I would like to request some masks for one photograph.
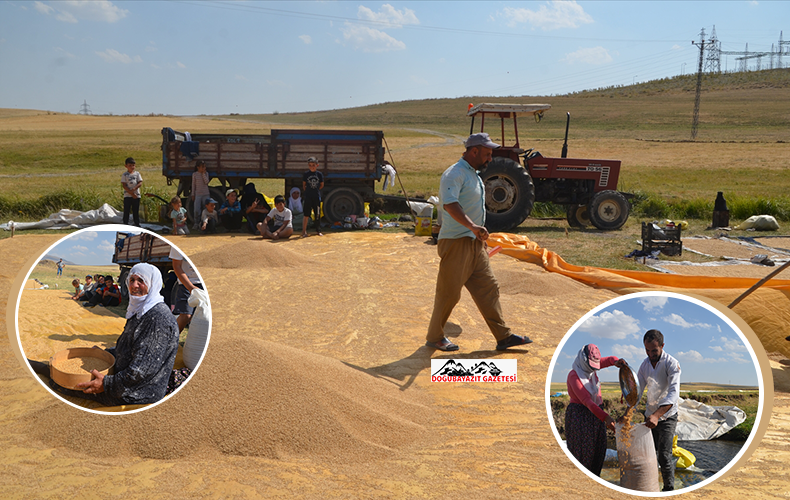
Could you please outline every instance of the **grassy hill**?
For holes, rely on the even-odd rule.
[[[559,156],[565,128],[565,112],[572,113],[568,156],[586,158],[611,158],[623,161],[619,189],[638,194],[636,212],[651,218],[676,217],[709,218],[716,191],[724,191],[734,220],[765,212],[790,221],[789,179],[790,153],[790,69],[704,76],[698,138],[692,142],[690,136],[696,79],[694,75],[557,96],[469,97],[391,102],[355,108],[299,113],[185,117],[163,116],[85,116],[30,110],[0,110],[0,219],[34,220],[62,208],[86,210],[107,202],[120,208],[122,195],[119,182],[125,156],[134,156],[144,179],[144,190],[170,199],[177,187],[167,185],[161,174],[161,127],[198,132],[243,133],[266,133],[272,128],[335,128],[384,130],[388,147],[408,193],[422,196],[437,192],[439,174],[461,154],[461,140],[469,133],[470,119],[466,117],[467,104],[484,102],[547,103],[553,105],[539,124],[529,117],[519,119],[521,146],[535,148],[548,156]],[[513,143],[513,133],[508,126],[503,139],[497,125],[489,122],[487,129],[498,142]],[[271,195],[282,189],[282,181],[256,180],[256,185]],[[144,199],[151,213],[155,213],[159,202]],[[550,207],[542,213],[559,213]]]

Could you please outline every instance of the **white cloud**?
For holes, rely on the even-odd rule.
[[[236,74],[235,77],[236,80],[245,81],[247,81],[247,78],[242,75]]]
[[[35,1],[34,4],[34,8],[40,13],[47,15],[49,15],[55,12],[55,9],[52,7],[39,1]]]
[[[627,360],[633,360],[629,363],[635,370],[641,362],[641,360],[647,356],[643,346],[616,344],[612,346],[611,353],[614,355]]]
[[[55,51],[59,53],[61,57],[64,57],[70,59],[75,59],[76,57],[75,55],[68,52],[62,48],[60,47],[55,47]]]
[[[686,352],[681,351],[677,353],[675,357],[681,362],[689,362],[698,363],[705,362],[705,359],[702,354],[695,350],[691,350]]]
[[[179,61],[177,61],[176,64],[178,68],[182,69],[186,69],[186,65],[182,63]]]
[[[108,251],[113,252],[114,250],[114,245],[110,242],[106,240],[100,243],[97,247],[97,249],[104,252]]]
[[[146,46],[145,51],[148,52],[156,52],[158,51],[158,47],[157,49],[155,42],[152,41]]]
[[[739,354],[730,355],[730,359],[724,358],[705,358],[702,354],[695,350],[690,350],[686,352],[678,352],[674,357],[680,361],[682,366],[682,362],[695,363],[744,363],[749,361],[742,359]]]
[[[33,4],[37,11],[46,15],[51,15],[55,14],[56,19],[63,22],[76,23],[80,20],[113,23],[125,18],[130,11],[118,7],[108,0],[70,0],[58,2],[52,5],[37,1]]]
[[[414,11],[410,9],[406,8],[401,12],[388,4],[384,4],[378,13],[374,12],[368,8],[361,5],[358,9],[358,17],[364,20],[387,24],[391,27],[401,27],[404,25],[414,25],[420,23]]]
[[[119,62],[125,64],[129,64],[133,62],[142,62],[142,59],[138,56],[132,57],[126,54],[121,53],[114,49],[107,49],[102,52],[94,52],[99,56],[107,62],[113,63],[114,62]]]
[[[405,43],[396,39],[382,31],[368,27],[348,24],[341,29],[344,42],[356,49],[360,49],[366,52],[383,52],[397,50],[402,50],[406,48]]]
[[[559,60],[562,62],[566,62],[569,64],[581,63],[586,64],[598,65],[610,63],[613,59],[606,49],[600,46],[596,47],[590,48],[583,48],[571,53],[566,54],[565,58]]]
[[[671,47],[671,50],[684,50],[682,49],[684,48],[677,44],[676,44]]]
[[[541,6],[536,10],[507,7],[498,15],[507,19],[507,25],[512,27],[521,24],[528,24],[533,30],[537,27],[545,31],[566,28],[577,28],[583,24],[594,23],[593,18],[575,1],[553,0]]]
[[[663,296],[646,296],[639,299],[639,301],[643,306],[645,311],[650,311],[654,309],[662,309],[667,302],[669,297]]]
[[[78,245],[74,245],[72,248],[72,253],[77,252],[87,252],[89,249],[85,246]]]
[[[287,88],[288,86],[284,81],[280,80],[266,80],[266,82],[269,86],[283,88]]]
[[[312,43],[312,39],[310,35],[300,35],[298,38],[303,42],[306,44],[310,44]]]
[[[679,315],[675,313],[672,313],[664,318],[665,322],[683,328],[711,328],[712,325],[705,323],[690,323],[683,318]]]
[[[343,35],[342,44],[351,46],[356,50],[375,53],[399,50],[404,50],[406,47],[405,43],[378,29],[346,22],[340,29]],[[419,24],[419,20],[413,10],[406,8],[401,11],[394,8],[388,4],[383,4],[378,13],[364,6],[359,6],[357,16],[362,20],[382,24],[387,28],[400,28],[405,25],[412,25]]]
[[[98,235],[98,233],[94,231],[87,231],[73,237],[74,240],[76,240],[93,241]]]
[[[593,336],[599,338],[606,338],[616,340],[624,339],[630,335],[638,338],[639,328],[639,321],[617,309],[612,312],[604,311],[599,315],[588,318],[577,330],[589,333]]]

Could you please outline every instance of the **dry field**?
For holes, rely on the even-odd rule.
[[[460,495],[471,498],[559,498],[576,497],[627,498],[588,479],[565,458],[550,429],[545,408],[544,389],[549,362],[560,339],[578,318],[593,307],[615,296],[611,291],[592,288],[500,254],[491,262],[502,283],[502,303],[507,320],[516,332],[528,334],[536,341],[526,348],[500,354],[469,296],[465,294],[452,316],[448,334],[462,346],[458,357],[518,360],[519,382],[505,385],[468,384],[453,386],[430,382],[430,358],[453,358],[421,347],[431,308],[438,257],[424,239],[396,233],[358,232],[272,243],[240,235],[172,238],[198,265],[211,298],[214,315],[212,335],[206,358],[190,383],[171,399],[142,413],[122,416],[90,415],[53,399],[20,364],[7,340],[0,340],[0,422],[4,430],[0,440],[0,495],[4,498],[444,498]],[[790,399],[787,392],[777,392],[767,433],[751,459],[727,477],[687,496],[725,498],[783,498],[790,494],[787,435],[790,430]],[[21,235],[0,240],[0,297],[13,307],[17,292],[12,284],[59,235]],[[54,291],[35,291],[50,294],[50,311],[25,315],[23,325],[45,329],[43,317],[70,314],[70,303]],[[771,363],[778,390],[789,391],[790,379],[781,357]],[[5,316],[5,325],[13,332],[13,316]]]

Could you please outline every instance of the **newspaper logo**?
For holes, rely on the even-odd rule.
[[[484,360],[478,359],[431,359],[431,382],[487,382],[492,383],[517,382],[517,359]]]

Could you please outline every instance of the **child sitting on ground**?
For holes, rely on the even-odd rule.
[[[190,234],[187,224],[187,211],[182,205],[180,197],[174,196],[171,200],[170,204],[171,208],[170,216],[173,222],[173,228],[172,235],[183,235]]]
[[[72,287],[73,285],[75,289],[75,293],[72,297],[73,300],[78,300],[84,289],[84,286],[81,284],[79,279],[74,279],[72,282]]]
[[[293,233],[292,216],[292,211],[285,207],[285,199],[282,195],[278,195],[274,198],[275,208],[271,210],[264,221],[257,224],[257,228],[264,239],[271,239],[276,240],[281,238],[286,239],[290,237]]]
[[[200,229],[203,234],[212,234],[216,232],[216,228],[219,222],[218,214],[215,210],[216,202],[213,198],[209,198],[206,202],[205,208],[203,210],[201,216],[201,224]]]

